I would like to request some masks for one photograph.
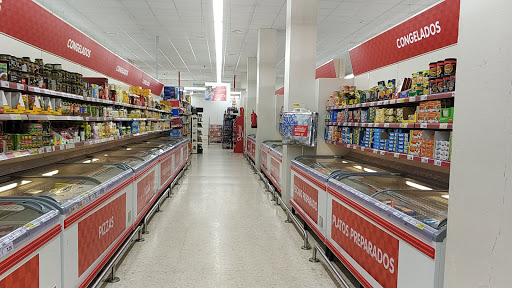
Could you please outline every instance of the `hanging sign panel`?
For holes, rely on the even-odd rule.
[[[31,0],[6,0],[1,4],[0,15],[0,32],[43,50],[56,55],[105,75],[134,86],[140,86],[145,89],[151,89],[153,94],[160,95],[164,85],[113,53],[87,36],[55,16],[50,12]],[[21,57],[25,55],[15,55]]]
[[[210,101],[227,101],[227,95],[230,95],[231,93],[230,87],[230,83],[218,83],[206,82],[205,85],[205,100]]]
[[[349,51],[354,76],[373,70],[417,56],[451,45],[456,44],[458,40],[459,20],[460,0],[446,0],[434,6],[392,28],[357,46]]]

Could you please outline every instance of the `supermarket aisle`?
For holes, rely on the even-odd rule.
[[[121,281],[106,287],[285,287],[335,287],[334,283],[322,265],[318,263],[311,263],[307,260],[311,252],[300,250],[302,239],[291,224],[283,223],[286,218],[283,211],[269,200],[270,194],[263,191],[262,186],[246,163],[242,155],[223,150],[218,145],[204,145],[204,154],[192,156],[192,166],[187,173],[179,190],[171,200],[163,204],[163,212],[157,214],[148,227],[151,234],[145,235],[146,242],[135,244],[122,263],[118,271]]]

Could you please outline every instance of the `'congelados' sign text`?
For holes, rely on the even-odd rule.
[[[128,76],[129,72],[128,70],[118,65],[116,67],[116,71],[126,76]]]
[[[414,31],[408,34],[397,39],[396,40],[396,44],[399,49],[408,45],[411,44],[418,42],[431,36],[441,33],[441,26],[439,21],[434,22],[436,23],[432,23],[428,26],[426,26],[416,31]]]
[[[91,57],[91,50],[74,41],[71,39],[69,39],[67,43],[67,47],[72,50],[76,51],[76,52],[85,56],[89,58]]]

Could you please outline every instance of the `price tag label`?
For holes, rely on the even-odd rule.
[[[383,105],[383,101],[379,101],[378,100],[377,105],[381,106],[379,105]]]
[[[38,154],[42,154],[46,151],[45,150],[44,148],[38,148]]]
[[[416,96],[412,96],[414,97],[409,97],[409,102],[416,102]]]
[[[357,108],[361,107],[361,104],[356,104],[355,107]]]
[[[383,103],[384,105],[388,105],[390,102],[390,100],[384,100]]]
[[[22,116],[19,114],[10,114],[11,121],[12,120],[22,120]]]
[[[5,88],[9,88],[9,82],[5,81],[0,81],[0,83],[1,87]]]
[[[386,152],[384,151],[380,151],[380,155],[385,155]]]
[[[56,96],[57,92],[56,94],[56,91],[51,90],[49,91],[50,95]]]
[[[49,147],[45,147],[46,154],[47,153],[52,152],[53,151],[53,147],[47,146]]]
[[[407,128],[408,127],[408,123],[401,123],[400,126],[402,128]]]
[[[404,103],[405,102],[405,98],[399,98],[398,100],[397,98],[397,103]]]
[[[2,252],[1,250],[2,255],[5,255],[11,252],[12,250],[13,252],[13,244],[14,243],[10,242],[8,243],[3,247],[2,248]]]
[[[13,152],[13,154],[15,157],[19,157],[23,155],[19,152]]]
[[[421,157],[421,162],[424,163],[428,163],[429,162],[429,158],[425,157]]]
[[[357,149],[357,145],[354,144],[352,147],[352,149],[356,150]]]
[[[447,129],[448,127],[448,123],[440,123],[439,126],[440,129]]]
[[[48,115],[47,118],[48,116],[48,120],[54,120],[57,118],[53,115]]]
[[[70,149],[75,148],[75,144],[71,143],[73,144],[66,144],[66,149]]]
[[[373,149],[372,151],[375,155],[376,153],[377,155],[378,151],[377,149]]]
[[[24,84],[17,83],[17,89],[20,90],[24,90]]]
[[[420,123],[420,128],[425,129],[429,126],[428,125],[427,123]]]
[[[351,144],[347,144],[347,148],[351,148]]]
[[[365,148],[367,147],[363,146],[361,147],[361,151],[365,151]]]
[[[394,158],[400,158],[400,153],[394,153]]]
[[[60,150],[64,150],[65,149],[65,145],[60,145],[59,148]]]
[[[33,90],[35,93],[40,93],[40,89],[38,87],[34,87]]]
[[[407,155],[407,160],[414,160],[414,156],[412,155]]]
[[[420,98],[421,101],[423,101],[427,100],[427,95],[421,95]]]
[[[391,99],[393,100],[389,100],[390,105],[391,104],[395,104],[396,103],[396,99]]]
[[[384,123],[384,127],[386,127],[386,128],[390,126],[390,124],[388,123]]]
[[[442,162],[441,160],[436,160],[438,159],[434,160],[434,165],[439,166],[441,166]]]

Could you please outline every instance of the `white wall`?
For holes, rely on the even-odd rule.
[[[398,80],[405,77],[411,77],[413,73],[429,69],[429,63],[434,62],[448,58],[457,58],[457,45],[447,47],[416,57],[394,64],[356,76],[354,81],[356,89],[365,90],[369,89],[372,87],[377,86],[378,81],[386,81],[392,79],[396,79]]]
[[[512,224],[512,121],[510,117],[512,104],[512,38],[505,35],[512,24],[512,2],[503,0],[487,1],[461,1],[457,68],[456,109],[454,117],[454,129],[450,186],[450,202],[448,216],[448,230],[444,288],[459,287],[491,288],[498,287],[512,287]]]
[[[204,93],[200,92],[191,95],[191,105],[195,107],[202,107],[204,112],[202,113],[203,117],[203,135],[207,137],[209,127],[209,123],[222,125],[224,112],[227,108],[232,106],[231,101],[208,101],[204,99]],[[238,109],[243,106],[242,100],[238,99],[236,105]]]

